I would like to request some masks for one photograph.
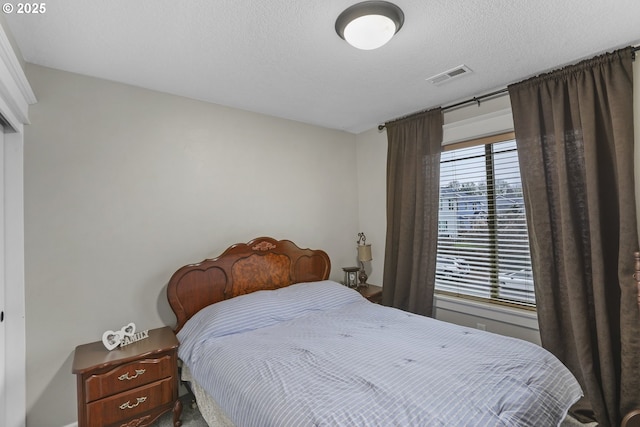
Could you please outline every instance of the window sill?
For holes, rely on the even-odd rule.
[[[436,294],[434,303],[436,310],[442,310],[490,320],[524,328],[535,331],[539,331],[536,311],[521,309],[476,301],[442,294]]]

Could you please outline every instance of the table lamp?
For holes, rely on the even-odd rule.
[[[358,278],[360,282],[358,286],[365,287],[369,285],[366,282],[368,278],[364,266],[364,262],[371,261],[372,259],[371,245],[366,243],[366,238],[365,234],[361,232],[362,233],[358,233],[357,249],[358,255],[358,260],[361,266]]]

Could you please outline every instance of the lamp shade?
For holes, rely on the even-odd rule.
[[[385,44],[399,31],[403,24],[404,20],[404,15],[401,9],[397,6],[391,3],[384,1],[366,1],[354,5],[348,8],[340,14],[336,21],[335,28],[339,36],[358,49],[367,50],[377,49]]]
[[[358,245],[357,249],[358,251],[358,260],[361,262],[371,261],[372,259],[371,245],[369,244],[365,244],[367,245]]]

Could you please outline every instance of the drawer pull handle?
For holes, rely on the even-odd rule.
[[[128,401],[118,407],[122,410],[131,409],[136,407],[140,404],[146,401],[147,397],[145,396],[143,397],[138,397],[136,403],[132,405],[131,406],[130,401]]]
[[[144,369],[136,369],[136,373],[135,375],[131,377],[129,376],[129,372],[118,377],[119,380],[122,381],[127,380],[131,380],[135,379],[146,372],[146,370]]]

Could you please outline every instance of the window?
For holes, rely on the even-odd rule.
[[[535,299],[525,212],[516,145],[512,133],[492,138],[489,142],[485,141],[468,142],[447,147],[441,157],[439,229],[436,271],[436,291],[461,296],[531,307],[535,307]]]

